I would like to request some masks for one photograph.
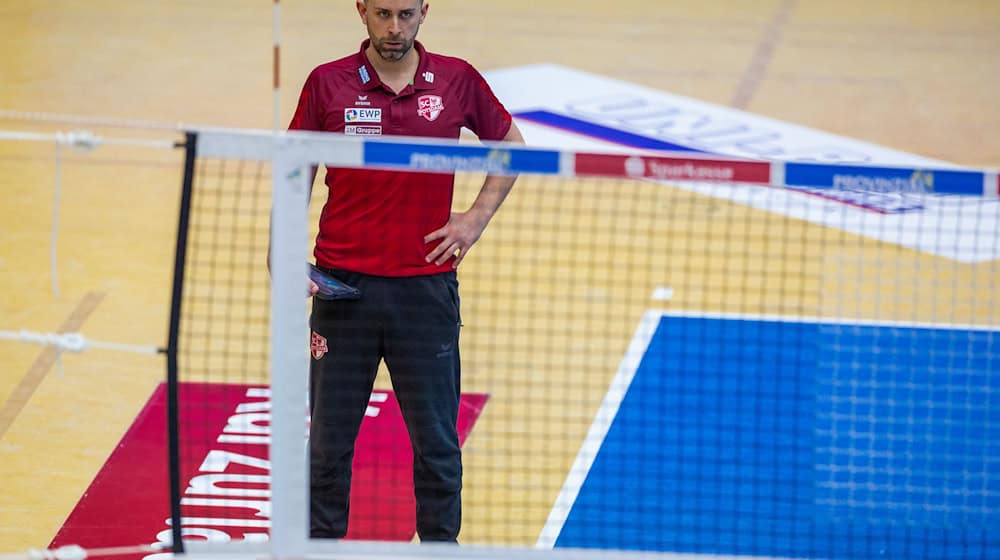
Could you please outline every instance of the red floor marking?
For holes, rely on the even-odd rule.
[[[217,541],[267,538],[270,519],[267,452],[270,404],[264,387],[220,384],[182,384],[180,395],[182,419],[181,454],[184,530],[187,538]],[[170,532],[166,440],[166,386],[159,385],[52,541],[51,547],[76,544],[90,549],[168,541]],[[350,539],[409,541],[414,537],[414,505],[412,478],[412,452],[398,405],[391,391],[375,391],[357,441],[352,488]],[[482,394],[462,394],[458,425],[460,442],[464,444],[489,396]]]

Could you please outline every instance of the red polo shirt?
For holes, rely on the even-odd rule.
[[[501,140],[511,126],[511,116],[495,96],[481,75],[467,61],[427,52],[419,42],[414,43],[420,58],[414,81],[398,94],[382,84],[364,52],[370,43],[366,39],[358,53],[317,67],[306,79],[290,129],[335,132],[351,135],[398,135],[459,139],[461,127],[466,127],[485,140]],[[454,174],[397,172],[327,167],[325,182],[330,191],[321,215],[314,254],[318,265],[383,276],[417,276],[452,270],[451,260],[440,266],[425,261],[425,257],[440,241],[424,244],[424,236],[446,224],[451,213]]]

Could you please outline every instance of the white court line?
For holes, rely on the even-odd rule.
[[[655,301],[669,301],[674,296],[674,291],[672,287],[666,286],[658,286],[653,292],[651,298]]]
[[[625,396],[664,312],[655,310],[650,310],[645,312],[641,319],[627,351],[623,358],[592,424],[589,430],[536,543],[536,548],[552,548],[563,527],[573,505],[601,446]]]
[[[807,323],[826,325],[871,326],[957,330],[996,332],[1000,331],[1000,325],[982,325],[909,321],[876,320],[872,319],[781,315],[686,311],[662,311],[663,316],[686,318],[739,320],[771,322]]]

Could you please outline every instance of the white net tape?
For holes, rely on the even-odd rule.
[[[146,354],[156,354],[161,352],[162,348],[152,345],[140,345],[91,340],[78,333],[47,333],[22,330],[16,331],[0,330],[0,340],[11,340],[55,347],[61,351],[81,352],[90,349],[97,349]]]

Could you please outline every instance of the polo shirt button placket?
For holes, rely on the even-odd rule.
[[[399,129],[401,121],[400,99],[397,97],[392,100],[391,115],[391,125],[393,129]]]

